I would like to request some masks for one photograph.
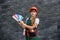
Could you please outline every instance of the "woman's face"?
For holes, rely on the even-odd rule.
[[[31,14],[32,17],[36,17],[37,13],[36,11],[32,11]]]

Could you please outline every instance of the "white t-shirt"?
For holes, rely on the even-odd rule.
[[[39,24],[39,18],[36,18],[35,21],[35,23]],[[30,18],[27,18],[26,21],[27,23],[27,20]],[[22,30],[25,31],[25,30],[26,29]],[[36,28],[37,28],[37,27],[36,26]]]
[[[35,23],[39,24],[39,18],[36,18],[35,21]]]

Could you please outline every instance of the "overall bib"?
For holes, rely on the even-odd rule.
[[[34,34],[32,31],[31,33],[27,27],[25,32],[26,36],[26,40],[39,40],[35,31]],[[31,26],[31,22],[30,18],[29,18],[26,23],[27,25]],[[34,30],[36,30],[35,28]]]

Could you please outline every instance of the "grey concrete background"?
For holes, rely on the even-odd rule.
[[[5,1],[0,0],[0,40],[25,40],[25,36],[22,35],[22,30],[23,30],[19,25],[12,17],[13,14],[17,12],[23,15],[24,17],[24,22],[26,18],[30,16],[29,12],[29,8],[33,5],[36,5],[38,7],[39,11],[38,16],[40,19],[40,24],[39,24],[37,29],[39,32],[38,36],[39,40],[57,40],[57,21],[60,20],[60,0],[3,0]]]

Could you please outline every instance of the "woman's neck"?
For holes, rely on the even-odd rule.
[[[37,17],[32,17],[29,19],[33,19]]]

